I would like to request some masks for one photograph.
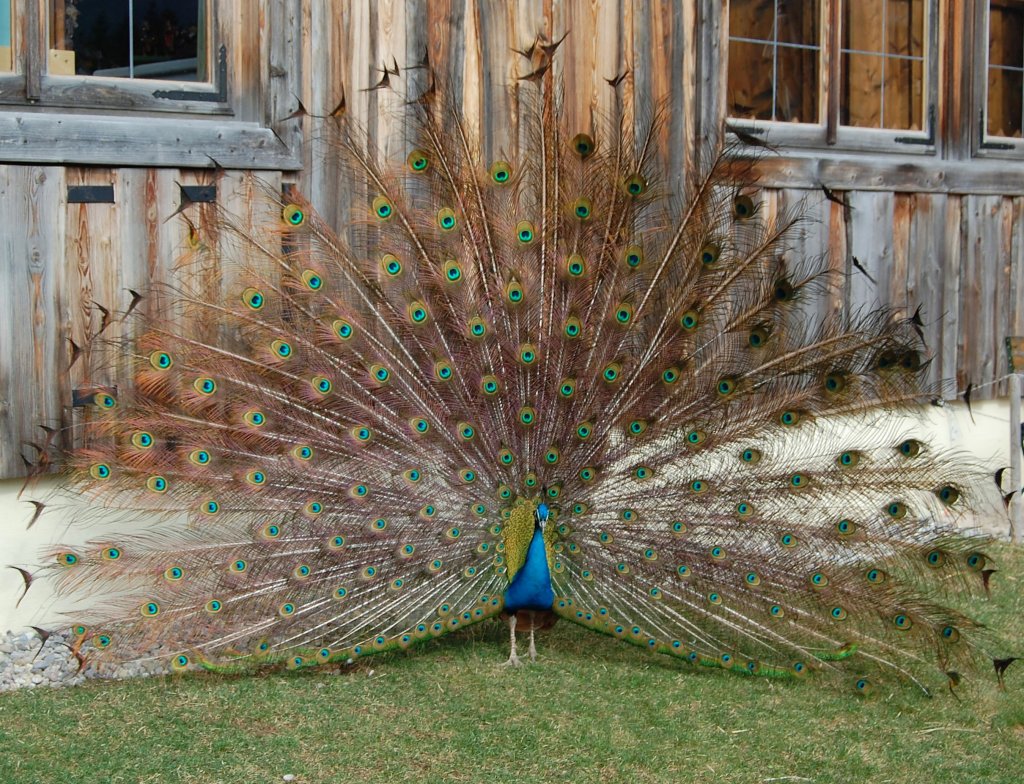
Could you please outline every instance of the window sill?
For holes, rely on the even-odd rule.
[[[818,189],[822,186],[838,191],[862,190],[869,191],[918,192],[1019,196],[1024,195],[1024,178],[1018,165],[1008,166],[1006,161],[979,158],[955,161],[911,155],[883,155],[813,151],[794,151],[784,150],[777,153],[765,152],[755,158],[753,172],[762,186],[776,188]],[[747,159],[741,147],[736,157]]]
[[[257,124],[216,118],[118,117],[31,111],[0,111],[0,161],[11,163],[33,163],[206,168],[216,166],[238,169],[299,170],[302,166],[300,156],[286,145],[273,131]]]

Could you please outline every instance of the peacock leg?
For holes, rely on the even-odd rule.
[[[537,654],[535,644],[535,640],[534,638],[536,626],[536,620],[532,611],[531,614],[531,625],[530,632],[529,655],[531,662],[535,662]]]
[[[509,617],[509,621],[511,650],[509,659],[501,666],[519,666],[521,663],[516,653],[516,639],[515,635],[516,619],[516,615],[512,613]]]

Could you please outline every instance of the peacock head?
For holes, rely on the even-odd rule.
[[[549,515],[549,508],[545,502],[541,501],[538,505],[534,513],[536,527],[543,528],[544,524],[547,520]]]

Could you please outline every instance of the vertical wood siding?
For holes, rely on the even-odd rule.
[[[426,70],[409,69],[427,56],[471,126],[483,134],[483,160],[515,155],[525,60],[510,50],[529,46],[539,32],[557,38],[570,31],[555,61],[556,78],[564,80],[564,109],[573,130],[599,134],[616,97],[605,81],[629,67],[631,74],[619,90],[625,105],[636,105],[639,117],[659,110],[664,117],[659,136],[668,187],[677,193],[705,145],[715,106],[701,106],[702,83],[723,84],[718,50],[701,33],[699,24],[720,25],[721,16],[705,13],[708,0],[477,2],[466,0],[312,0],[281,2],[242,3],[245,51],[232,54],[236,73],[259,72],[259,78],[236,81],[246,113],[263,118],[285,141],[300,140],[304,169],[297,174],[260,174],[271,189],[295,182],[331,222],[340,223],[353,197],[331,152],[338,122],[329,115],[344,98],[349,116],[368,131],[382,157],[403,161],[408,151],[405,99],[430,84]],[[0,476],[20,475],[44,435],[39,425],[62,428],[81,415],[71,408],[72,388],[89,384],[124,384],[127,361],[118,351],[87,340],[102,324],[101,304],[115,316],[130,302],[129,289],[147,293],[156,284],[182,280],[174,262],[189,250],[189,224],[180,216],[168,219],[179,206],[178,184],[216,184],[219,205],[253,223],[264,217],[253,205],[254,175],[243,171],[0,165]],[[1003,338],[1024,333],[1024,197],[883,190],[845,191],[848,208],[825,199],[819,188],[766,188],[761,193],[766,215],[801,209],[805,216],[789,252],[793,259],[823,256],[832,274],[805,312],[809,318],[838,310],[850,314],[887,304],[910,316],[920,305],[930,357],[929,377],[946,398],[1007,372]],[[114,204],[67,204],[68,185],[114,185]],[[184,282],[214,294],[231,290],[231,270],[203,270]],[[110,351],[107,373],[88,378],[88,354],[69,369],[71,339],[87,352]],[[184,214],[205,232],[200,241],[221,242],[211,227],[212,207],[192,204]],[[395,62],[402,70],[393,90],[369,90]],[[139,306],[150,313],[166,313],[164,297],[154,292]],[[102,335],[116,341],[123,327],[115,318]],[[308,115],[289,119],[301,99]],[[1003,391],[990,385],[977,393],[980,398]],[[273,88],[283,78],[291,90]]]

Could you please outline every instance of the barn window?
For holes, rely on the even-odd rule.
[[[206,54],[209,22],[207,4],[199,0],[51,0],[49,74],[59,74],[207,82]]]
[[[734,119],[818,127],[785,131],[777,127],[770,133],[795,134],[794,138],[810,143],[892,145],[909,144],[930,145],[935,86],[935,45],[936,0],[731,0],[729,14],[729,38],[726,99],[728,115]],[[863,129],[890,132],[882,138],[864,135]]]
[[[267,56],[264,43],[276,48],[281,77],[272,81],[270,93],[293,96],[289,75],[299,73],[300,46],[284,46],[296,34],[290,25],[300,0],[270,3],[264,19],[249,2],[227,3],[214,0],[0,0],[0,137],[6,141],[0,150],[1,161],[151,166],[209,166],[212,157],[218,164],[240,168],[293,169],[299,166],[297,146],[301,131],[296,125],[278,133],[265,126],[266,119],[253,100]]]
[[[1024,51],[1024,0],[990,0],[988,17],[986,115],[985,131],[990,136],[1020,139],[1024,128]]]
[[[809,2],[786,0],[731,0],[729,16],[729,48],[728,93],[730,115],[739,118],[789,122],[819,123],[819,64],[821,57],[820,32],[820,3],[816,0]]]

